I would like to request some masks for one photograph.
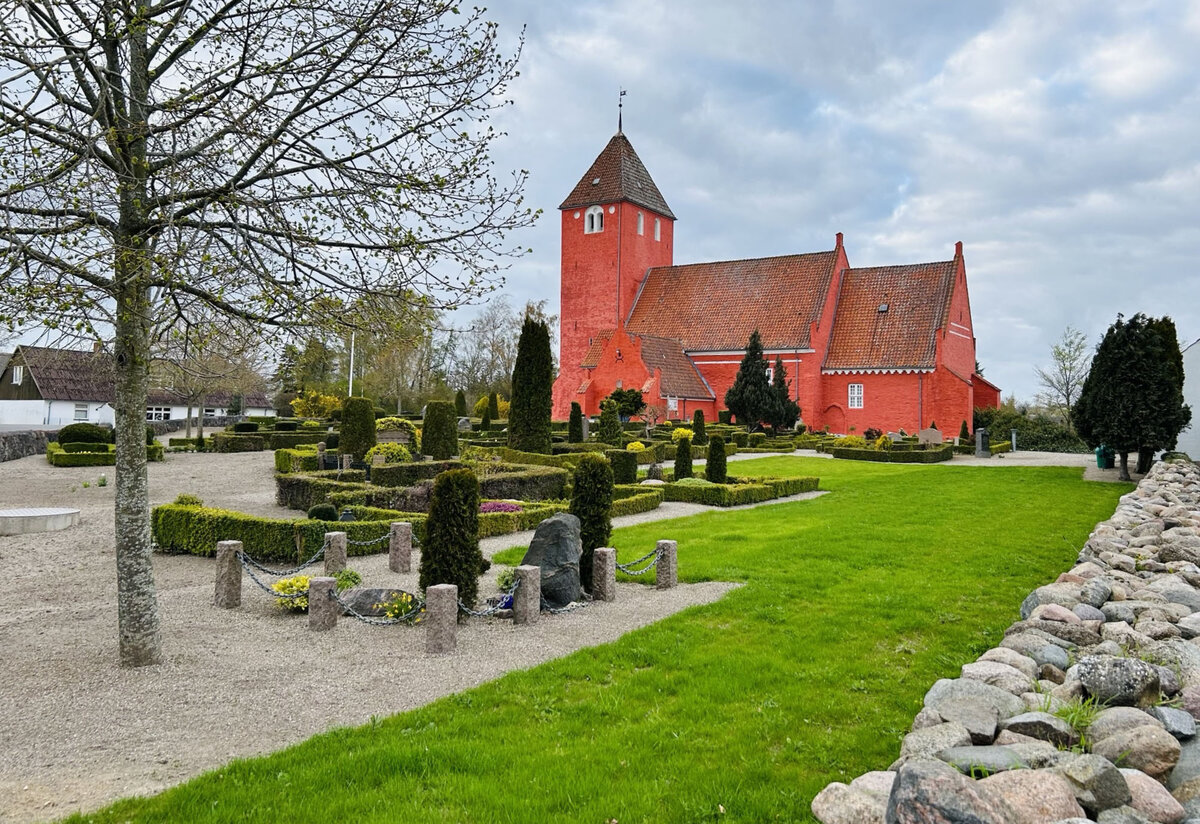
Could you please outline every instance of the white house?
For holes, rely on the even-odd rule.
[[[1178,437],[1177,450],[1187,453],[1193,460],[1200,461],[1200,338],[1183,349],[1184,381],[1184,400],[1192,409],[1192,424]]]

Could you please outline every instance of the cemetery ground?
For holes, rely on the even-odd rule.
[[[1,819],[48,820],[118,795],[145,792],[242,755],[269,751],[320,729],[335,728],[267,757],[237,760],[151,798],[131,798],[76,820],[115,821],[349,820],[358,821],[805,821],[811,799],[825,784],[888,765],[928,686],[997,641],[1026,593],[1069,567],[1092,526],[1109,515],[1129,485],[1083,482],[1080,468],[877,464],[788,456],[738,462],[738,475],[818,475],[828,495],[812,500],[698,515],[617,529],[612,541],[624,563],[642,555],[660,537],[678,540],[680,580],[697,584],[695,606],[642,627],[666,613],[654,589],[626,583],[615,602],[544,619],[534,628],[467,628],[454,656],[431,660],[418,653],[420,630],[341,623],[333,633],[309,634],[303,620],[277,614],[263,596],[254,615],[230,616],[210,608],[212,561],[198,558],[156,558],[169,664],[142,672],[116,669],[110,535],[102,513],[112,495],[94,487],[67,492],[75,472],[23,472],[17,484],[0,464],[0,504],[86,501],[85,526],[19,544],[0,538],[12,602],[0,627],[8,660],[0,691],[10,710],[0,722]],[[256,455],[177,456],[165,463],[185,478],[151,480],[155,503],[186,491],[243,512],[274,513],[269,466],[248,470]],[[116,705],[78,730],[79,709],[115,692]],[[484,673],[469,651],[483,642],[501,648]],[[54,806],[37,808],[30,793],[41,775],[52,778],[40,791]],[[443,675],[437,690],[421,679],[434,667]],[[351,561],[360,570],[387,563],[378,557]],[[509,563],[519,560],[518,548],[494,556]],[[643,619],[616,627],[628,610]]]

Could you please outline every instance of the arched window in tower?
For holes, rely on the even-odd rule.
[[[588,209],[585,216],[585,233],[598,233],[603,231],[603,227],[604,211],[602,206],[593,206]]]
[[[661,224],[659,218],[655,218],[654,225],[654,241],[661,241]]]
[[[637,214],[637,233],[639,236],[644,235],[644,214],[640,210]]]

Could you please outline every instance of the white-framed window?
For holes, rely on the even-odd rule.
[[[146,421],[165,421],[170,419],[171,407],[146,407]]]
[[[640,236],[644,235],[644,214],[640,210],[637,214],[637,234]]]
[[[772,384],[774,380],[774,366],[768,366],[766,370],[767,380],[768,384]]]
[[[74,421],[87,421],[89,416],[89,405],[86,403],[76,403],[74,406]]]
[[[217,417],[217,408],[205,408],[203,411],[203,415],[206,417]]]
[[[588,209],[585,214],[585,233],[598,233],[603,231],[604,215],[604,211],[602,206],[593,206]]]
[[[654,223],[654,241],[661,241],[661,221],[659,218],[655,218]]]
[[[24,365],[16,365],[13,367],[12,380],[13,385],[20,385],[23,383],[24,369]]]
[[[852,409],[863,409],[863,384],[859,383],[853,383],[848,385],[848,407]]]
[[[668,413],[674,413],[678,412],[678,399],[674,397],[667,397],[667,409]]]

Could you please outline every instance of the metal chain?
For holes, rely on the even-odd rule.
[[[564,607],[558,608],[551,607],[543,595],[541,599],[540,607],[541,611],[553,614],[560,614],[574,611],[587,606],[587,602],[573,602]]]
[[[363,541],[356,541],[347,539],[347,544],[353,546],[367,546],[383,542],[390,538],[390,533],[386,533],[376,538]]]
[[[316,563],[323,555],[325,550],[323,545],[311,558],[299,566],[288,570],[274,570],[269,568],[242,552],[238,554],[243,560],[243,565],[249,564],[260,571],[266,574],[281,577],[293,575]]]
[[[626,564],[617,563],[616,568],[629,575],[634,576],[639,576],[645,574],[655,568],[661,557],[661,553],[657,548],[641,558]],[[653,556],[653,560],[642,569],[631,569],[638,564],[646,561]]]
[[[425,606],[424,602],[414,596],[414,605],[412,610],[401,616],[394,618],[382,618],[362,615],[358,612],[339,596],[335,588],[328,591],[330,597],[334,600],[351,616],[367,624],[379,626],[386,626],[409,622],[413,618],[421,613]]]
[[[308,591],[289,594],[280,593],[272,589],[270,585],[266,584],[255,575],[253,569],[247,562],[246,556],[242,553],[238,553],[237,555],[250,579],[261,589],[269,595],[275,598],[279,598],[289,600],[293,600],[302,597],[307,597]]]
[[[520,580],[517,579],[510,590],[503,592],[499,601],[494,605],[483,610],[476,611],[469,608],[460,600],[458,602],[459,610],[473,617],[487,617],[494,614],[503,608],[510,608],[508,607],[501,607],[505,597],[513,597],[520,585]]]

